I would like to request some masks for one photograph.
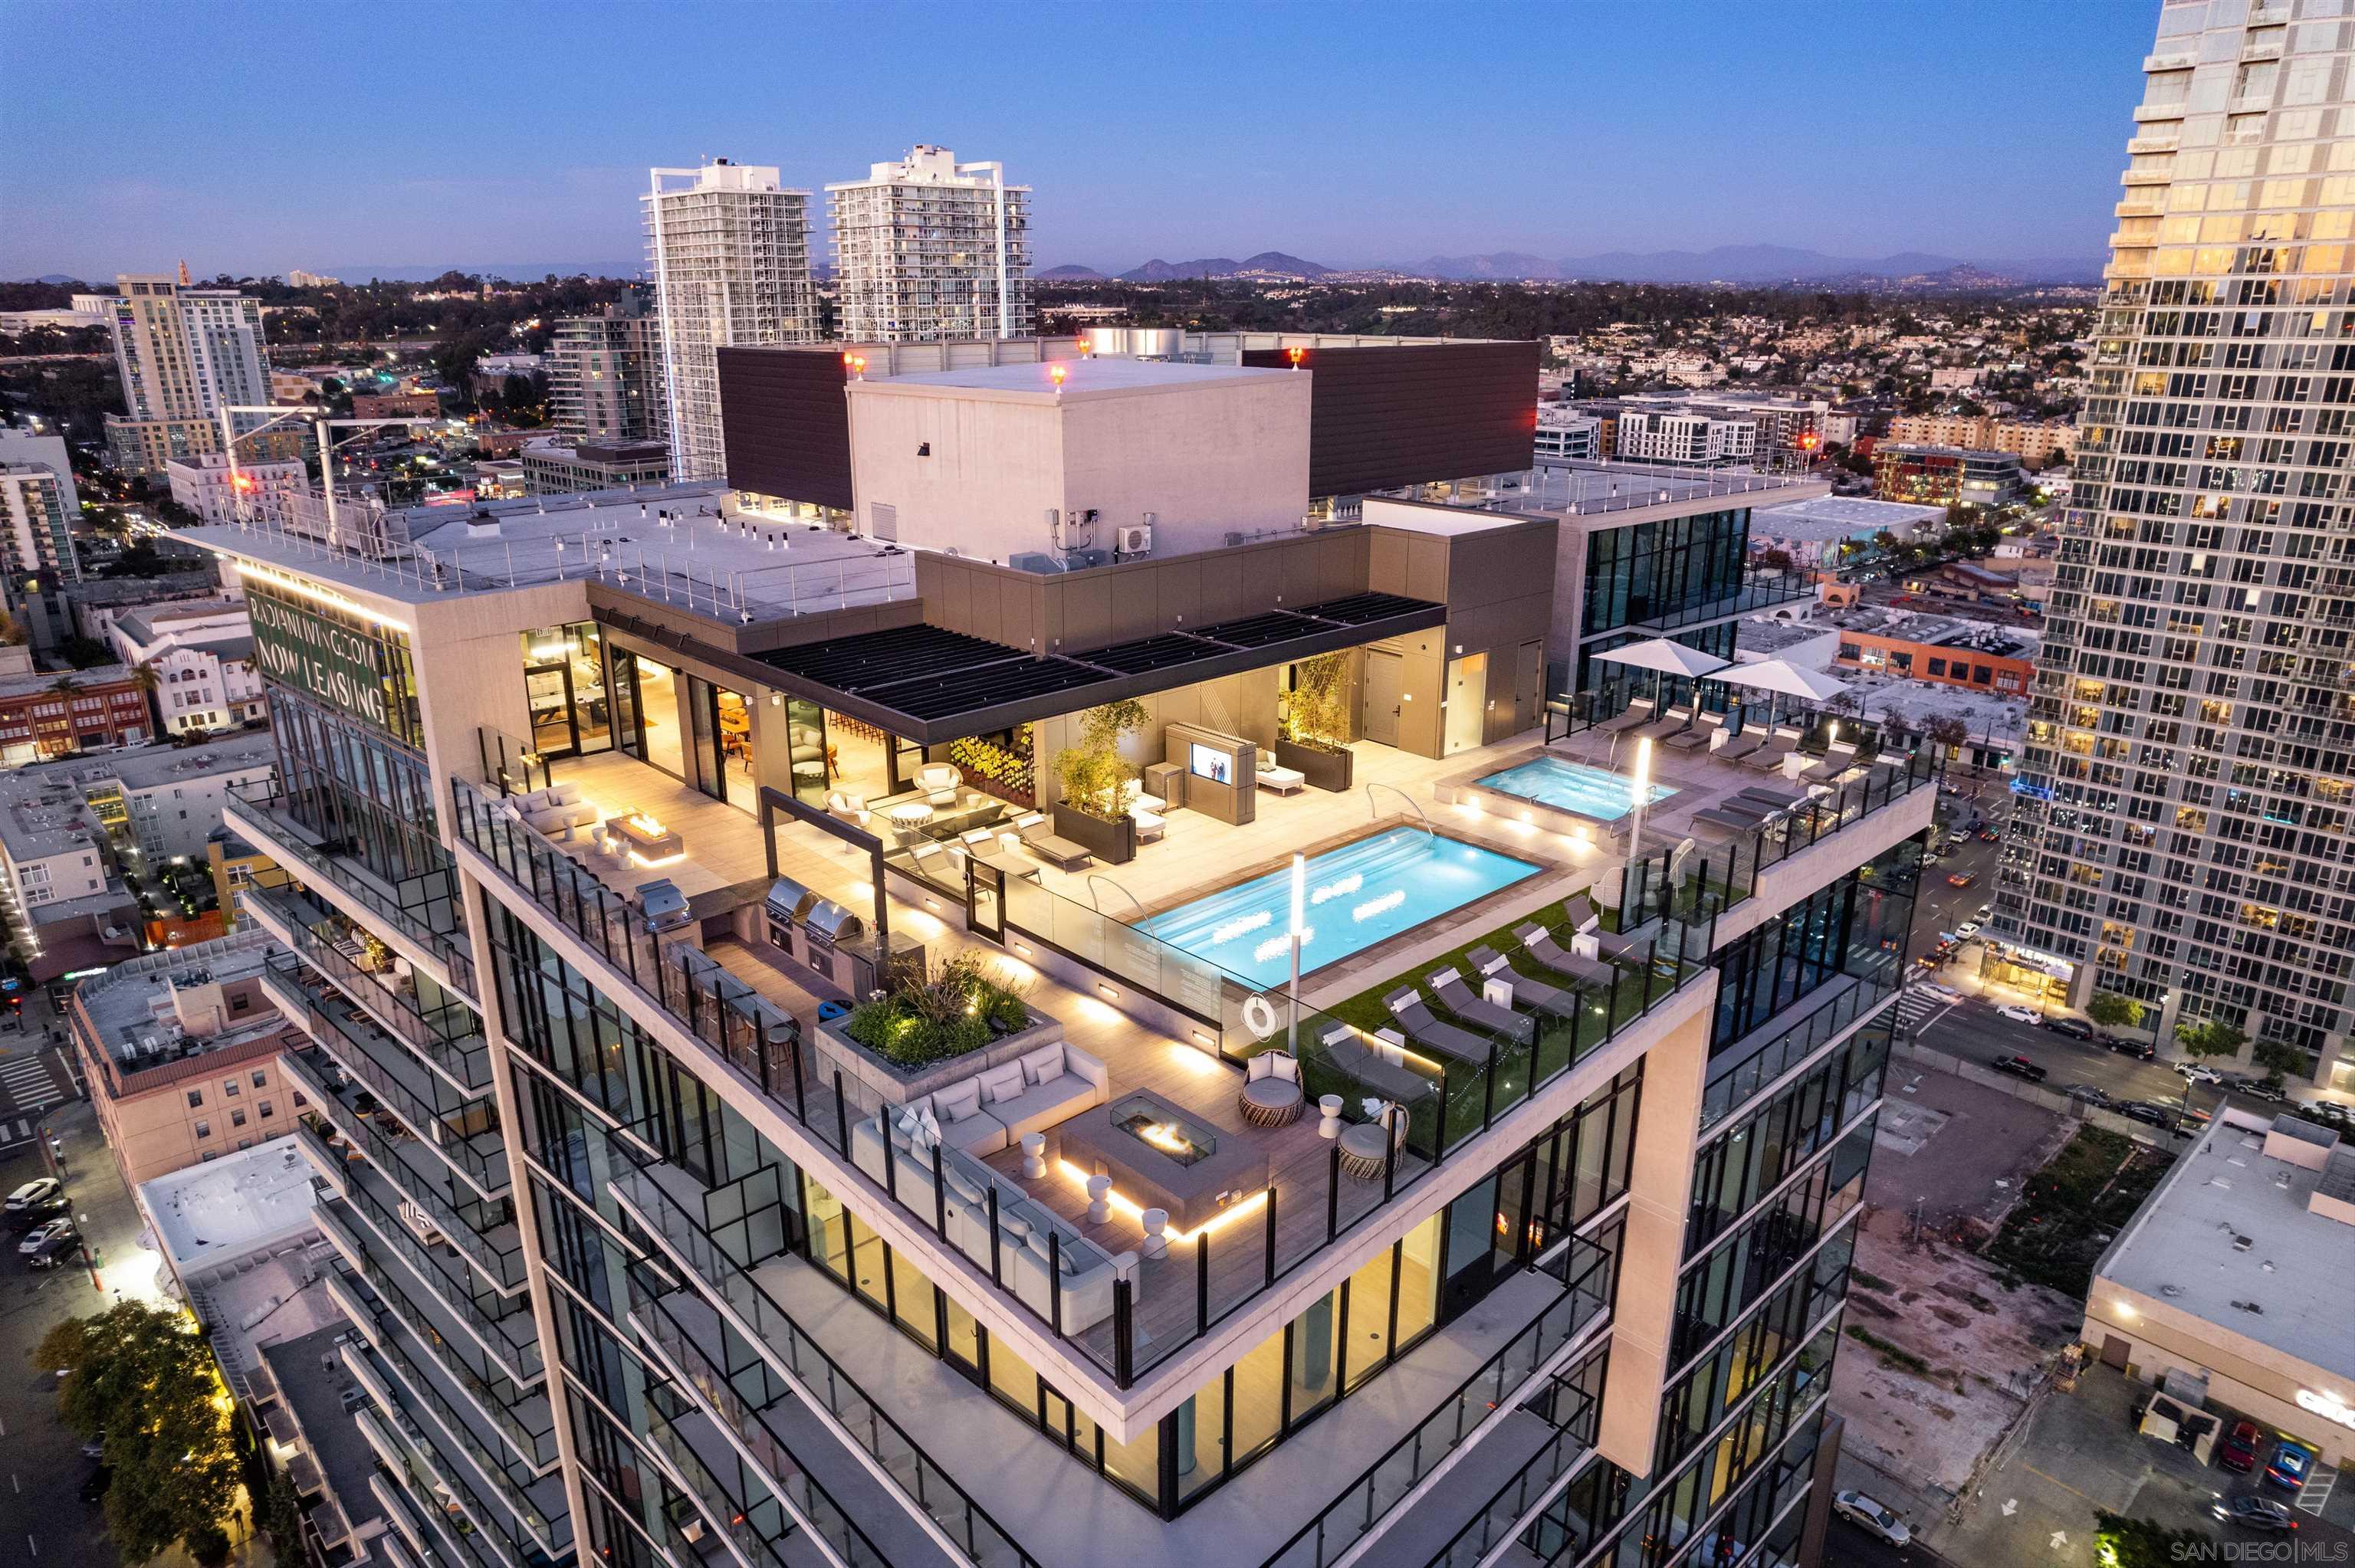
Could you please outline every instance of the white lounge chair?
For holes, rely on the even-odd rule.
[[[1305,775],[1298,770],[1279,766],[1273,751],[1263,748],[1257,751],[1256,780],[1259,787],[1281,793],[1293,792],[1305,788]]]

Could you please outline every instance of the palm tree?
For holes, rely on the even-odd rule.
[[[81,685],[70,675],[65,675],[55,682],[47,689],[50,694],[64,696],[69,696],[81,691]]]

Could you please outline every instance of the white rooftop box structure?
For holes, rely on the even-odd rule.
[[[858,529],[878,538],[1046,571],[1218,548],[1243,537],[1297,531],[1308,503],[1310,372],[1092,358],[937,371],[848,384],[850,449]]]

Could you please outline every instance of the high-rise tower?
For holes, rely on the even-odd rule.
[[[874,164],[867,179],[827,185],[842,338],[849,342],[1019,337],[1031,330],[1027,186],[1007,185],[1001,163],[960,164],[949,149],[920,143],[902,161]]]
[[[739,165],[721,160],[692,169],[653,169],[648,192],[640,197],[662,334],[662,371],[674,475],[683,479],[721,478],[723,463],[715,350],[720,346],[815,342],[817,338],[817,315],[809,262],[808,192],[783,188],[778,168]]]
[[[2179,1022],[2215,1020],[2304,1055],[2316,1081],[2343,1083],[2355,956],[2355,314],[2350,312],[2350,233],[2355,233],[2355,81],[2350,81],[2350,27],[2336,6],[2269,0],[2245,5],[2169,2],[2162,8],[2124,180],[2062,550],[2017,785],[2022,838],[1999,887],[1991,966],[2083,1006],[2098,989],[2141,1001],[2167,1044]]]

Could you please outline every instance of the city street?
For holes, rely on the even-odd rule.
[[[70,1317],[86,1315],[127,1298],[159,1299],[160,1257],[139,1245],[138,1211],[99,1134],[91,1107],[79,1099],[51,1111],[44,1124],[60,1143],[72,1215],[91,1253],[92,1266],[34,1271],[16,1253],[23,1226],[12,1215],[0,1230],[0,1469],[8,1483],[0,1489],[0,1564],[39,1563],[45,1568],[111,1568],[118,1557],[103,1532],[100,1505],[79,1500],[78,1490],[95,1466],[80,1453],[81,1440],[55,1417],[54,1378],[33,1369],[30,1353],[51,1327]],[[52,1171],[37,1139],[0,1156],[0,1192]]]

